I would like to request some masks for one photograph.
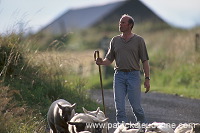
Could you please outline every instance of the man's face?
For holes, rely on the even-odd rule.
[[[121,32],[125,32],[131,30],[131,27],[129,23],[128,22],[129,18],[128,17],[124,17],[120,19],[119,24],[119,31]]]

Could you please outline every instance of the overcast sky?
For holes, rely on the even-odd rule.
[[[51,22],[59,16],[65,12],[70,9],[86,7],[97,5],[103,5],[109,3],[116,2],[122,0],[64,0],[0,0],[0,33],[6,33],[16,29],[23,28],[28,31],[30,30],[34,32],[37,31]],[[172,25],[183,28],[191,28],[197,25],[200,25],[200,7],[199,9],[200,1],[198,0],[140,0],[144,3],[158,15],[163,19]]]

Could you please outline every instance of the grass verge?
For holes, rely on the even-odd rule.
[[[69,67],[67,72],[63,71],[56,59],[57,58],[50,58],[47,62],[46,58],[41,58],[41,63],[37,63],[33,60],[34,54],[26,49],[23,49],[23,46],[28,42],[22,41],[20,35],[12,34],[7,36],[0,36],[0,53],[1,57],[0,64],[0,86],[1,90],[0,95],[1,102],[0,115],[0,119],[1,123],[0,130],[3,133],[14,133],[45,132],[47,123],[46,122],[46,116],[48,109],[50,105],[54,100],[61,99],[65,99],[72,103],[77,103],[76,112],[82,112],[82,106],[89,110],[95,110],[99,105],[92,101],[87,94],[85,88],[85,80],[77,75],[73,73],[73,69]]]

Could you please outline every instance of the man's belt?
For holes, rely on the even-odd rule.
[[[125,72],[129,72],[136,71],[135,69],[116,69],[119,71]]]

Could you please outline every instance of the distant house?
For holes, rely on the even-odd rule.
[[[58,35],[67,33],[76,30],[83,29],[102,23],[118,22],[120,17],[124,14],[128,14],[134,17],[136,23],[139,22],[146,21],[165,22],[160,18],[153,12],[140,1],[138,0],[130,0],[126,1],[123,1],[105,5],[92,7],[78,9],[70,10],[65,13],[45,27],[39,32],[55,35]]]

